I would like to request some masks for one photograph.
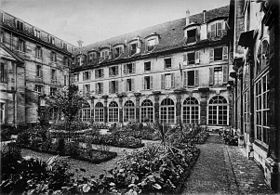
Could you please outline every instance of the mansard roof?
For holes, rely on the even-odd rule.
[[[114,37],[85,46],[75,52],[80,53],[78,52],[85,53],[88,51],[93,49],[98,50],[106,45],[110,45],[112,46],[119,43],[127,43],[133,39],[137,38],[138,36],[143,43],[144,38],[154,33],[159,34],[160,38],[159,43],[153,51],[153,52],[159,52],[176,48],[180,47],[184,45],[184,27],[186,26],[186,22],[185,18],[178,19],[153,26],[140,30]],[[206,23],[216,18],[229,17],[229,6],[225,6],[207,11],[206,10],[205,17],[205,21]],[[191,15],[189,19],[191,23],[203,24],[203,12],[195,15]]]

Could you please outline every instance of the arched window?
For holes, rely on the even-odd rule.
[[[199,122],[199,105],[197,99],[193,97],[188,97],[183,103],[183,123],[194,124],[194,123],[198,124]]]
[[[162,123],[166,123],[171,124],[175,123],[175,105],[172,99],[168,98],[164,99],[161,103],[160,110],[160,122]]]
[[[110,103],[109,106],[109,110],[108,108],[109,114],[109,122],[118,122],[118,110],[119,112],[118,108],[118,104],[114,101]]]
[[[51,109],[50,107],[49,114],[49,120],[56,120],[58,115],[58,109],[56,107],[52,107]]]
[[[103,122],[104,120],[104,108],[102,103],[100,102],[98,102],[95,106],[95,122]]]
[[[228,106],[227,101],[224,97],[220,96],[215,96],[209,101],[208,110],[208,124],[211,125],[227,125],[228,123]]]
[[[124,105],[124,122],[128,122],[132,120],[133,122],[135,119],[135,107],[134,103],[130,100],[128,100]]]
[[[148,100],[144,100],[141,105],[141,122],[153,122],[153,105],[152,101],[147,99]]]
[[[91,117],[90,105],[87,103],[85,104],[83,104],[82,109],[80,111],[80,118],[81,120],[87,122],[85,121],[90,121]]]

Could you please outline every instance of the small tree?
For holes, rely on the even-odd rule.
[[[75,85],[71,85],[67,87],[65,87],[61,90],[55,93],[54,95],[47,98],[47,102],[51,109],[52,108],[56,108],[63,114],[64,118],[64,122],[65,130],[69,132],[69,139],[70,137],[71,125],[75,118],[77,117],[79,110],[86,101],[79,93],[78,91],[78,87]]]

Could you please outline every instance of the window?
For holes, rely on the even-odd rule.
[[[97,57],[97,56],[96,52],[90,52],[88,55],[88,59],[90,63],[93,62],[94,62],[94,61]]]
[[[118,81],[110,81],[109,84],[109,93],[118,93]]]
[[[4,124],[5,122],[5,104],[1,102],[0,105],[0,124]]]
[[[41,78],[43,77],[43,73],[42,66],[40,65],[36,65],[36,77]]]
[[[143,89],[146,90],[151,90],[153,87],[153,81],[152,76],[145,76],[144,79],[143,83],[144,81],[143,86],[144,86]]]
[[[51,44],[55,44],[55,38],[51,36],[49,36],[49,41]]]
[[[123,52],[123,47],[119,46],[120,47],[115,47],[114,50],[114,57],[116,58],[120,56]]]
[[[58,109],[56,108],[50,108],[49,113],[49,119],[52,120],[56,120],[58,116]]]
[[[164,99],[161,103],[160,110],[160,122],[163,124],[174,124],[175,122],[175,105],[172,99],[168,98]]]
[[[77,63],[80,67],[81,66],[84,64],[85,60],[85,56],[84,55],[80,55],[78,56],[77,57]]]
[[[152,71],[151,70],[151,61],[147,61],[149,62],[144,62],[144,72]]]
[[[52,62],[56,62],[57,60],[57,56],[55,52],[51,52],[51,60]]]
[[[195,70],[193,71],[185,71],[183,76],[184,78],[184,87],[191,87],[198,86],[199,84],[199,70]]]
[[[109,117],[108,121],[111,122],[118,122],[118,112],[119,112],[118,108],[118,104],[114,101],[110,103],[109,106],[108,110],[109,112]]]
[[[103,50],[102,49],[101,54],[100,56],[102,60],[105,59],[107,59],[109,56],[109,50]]]
[[[99,70],[95,70],[95,74],[96,80],[98,78],[102,78],[104,75],[104,70],[102,69],[97,69]]]
[[[129,91],[127,92],[132,91],[134,90],[134,79],[126,79],[126,91]]]
[[[109,76],[111,77],[119,75],[118,74],[118,66],[111,66],[113,67],[109,67]]]
[[[173,73],[169,74],[165,74],[161,75],[161,88],[163,89],[167,89],[174,88],[175,86],[175,74]]]
[[[191,29],[193,30],[188,30],[187,33],[187,43],[192,43],[196,42],[196,29]]]
[[[263,40],[265,41],[262,41],[259,47],[257,55],[257,64],[256,68],[255,75],[258,75],[267,65],[269,57],[269,44],[267,40]]]
[[[168,58],[164,59],[164,66],[166,69],[171,68],[172,64],[171,62],[171,58]]]
[[[210,50],[210,62],[211,62],[219,60],[228,60],[228,47],[226,46],[222,47],[212,48]]]
[[[40,38],[40,31],[36,29],[35,28],[34,33],[35,37]]]
[[[83,91],[84,95],[86,95],[90,93],[90,84],[85,84],[83,87]]]
[[[183,103],[183,115],[182,113],[183,119],[183,123],[192,124],[198,124],[199,122],[199,105],[197,99],[193,97],[188,97]]]
[[[57,80],[56,70],[54,69],[52,69],[51,72],[51,80],[52,82],[56,82]]]
[[[38,93],[42,93],[43,91],[43,86],[39,85],[35,85],[35,87],[34,91],[36,91]]]
[[[35,58],[40,59],[42,59],[42,48],[40,46],[36,46],[35,51]]]
[[[222,72],[222,67],[217,67],[215,68],[214,69],[214,85],[222,85],[223,79],[222,81],[223,77]]]
[[[222,22],[217,22],[217,23],[210,25],[210,35],[209,33],[210,38],[214,38],[223,36],[224,32],[223,33],[222,24],[223,26]]]
[[[152,123],[153,121],[154,114],[153,113],[153,105],[152,101],[147,99],[148,100],[144,100],[141,105],[141,122],[148,122]]]
[[[21,39],[19,39],[18,42],[17,46],[17,50],[24,52],[25,52],[25,47],[26,49],[25,42],[25,41]]]
[[[137,43],[134,43],[130,44],[130,55],[134,55],[134,54],[138,53],[138,44]]]
[[[62,45],[63,49],[67,50],[67,44],[66,43],[62,43],[63,47]]]
[[[86,71],[84,72],[83,73],[83,80],[85,81],[86,80],[90,80],[91,74],[91,72],[90,71]]]
[[[57,90],[57,88],[50,87],[50,96],[54,96]]]
[[[124,67],[123,72],[124,70],[124,74],[134,74],[135,72],[135,63],[128,63],[130,64],[125,64]]]
[[[23,22],[19,21],[17,21],[16,24],[17,29],[19,30],[23,30]]]
[[[66,56],[64,56],[63,59],[63,64],[66,66],[70,65],[69,64],[69,58]]]
[[[135,120],[135,107],[134,103],[130,100],[128,100],[124,105],[124,122],[130,122]]]
[[[5,64],[3,63],[1,63],[0,72],[1,70],[0,74],[0,78],[1,76],[0,80],[2,83],[7,82],[7,70],[5,68]]]
[[[86,104],[83,104],[82,109],[78,112],[80,112],[79,118],[84,122],[90,122],[91,118],[91,112],[90,105],[88,103],[84,103]]]
[[[68,82],[68,75],[64,75],[64,86],[66,86]]]
[[[194,64],[195,62],[195,52],[192,52],[187,54],[188,64]]]
[[[103,94],[103,83],[99,82],[101,83],[96,83],[96,94],[101,95],[99,94]]]
[[[227,101],[224,97],[220,96],[215,96],[209,101],[208,112],[208,124],[211,125],[227,125],[228,123],[228,106]]]
[[[244,126],[243,125],[245,132],[250,128],[250,109],[249,98],[249,94],[248,89],[245,93],[244,91],[243,100],[243,106],[244,110],[243,110]]]
[[[74,76],[74,82],[79,82],[79,73],[75,73]]]
[[[259,79],[258,79],[254,85],[255,91],[254,95],[255,105],[255,138],[266,144],[269,144],[269,132],[270,130],[268,122],[269,112],[269,108],[268,97],[269,93],[268,84],[268,72],[267,72]]]
[[[104,120],[104,108],[102,103],[100,102],[98,102],[95,106],[95,122],[103,122]]]
[[[154,39],[149,39],[147,42],[147,51],[152,51],[155,47],[157,43],[157,42],[156,38],[152,38]]]

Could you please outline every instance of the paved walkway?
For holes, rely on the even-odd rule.
[[[190,177],[185,184],[185,189],[183,194],[213,193],[218,194],[269,194],[273,193],[265,184],[264,177],[262,172],[255,162],[247,159],[239,148],[235,146],[230,146],[224,145],[221,138],[215,134],[211,134],[206,143],[198,146],[201,151],[199,158],[194,168]]]

